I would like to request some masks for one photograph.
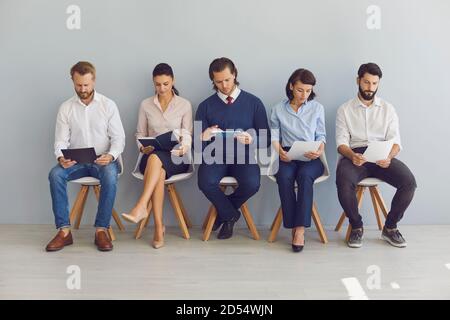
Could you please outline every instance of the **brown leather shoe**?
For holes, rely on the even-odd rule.
[[[95,244],[97,247],[99,251],[110,251],[114,248],[113,247],[111,240],[107,231],[101,230],[103,231],[96,232],[95,235]]]
[[[50,241],[46,247],[46,251],[49,252],[57,251],[63,249],[65,246],[73,244],[73,240],[72,235],[70,229],[66,236],[64,236],[64,233],[61,229],[54,238]]]

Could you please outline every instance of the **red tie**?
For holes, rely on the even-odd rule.
[[[226,99],[227,101],[227,105],[233,104],[232,103],[233,97],[229,96],[228,95]]]

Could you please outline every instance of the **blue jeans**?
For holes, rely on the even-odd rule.
[[[49,174],[50,189],[52,200],[52,207],[55,219],[56,228],[66,227],[70,226],[69,211],[69,205],[67,191],[67,182],[73,180],[88,176],[91,176],[99,179],[101,187],[98,208],[94,227],[100,228],[109,228],[111,216],[116,194],[119,166],[117,160],[105,166],[94,164],[76,164],[66,169],[60,166],[59,164],[52,168]]]
[[[314,181],[323,174],[324,167],[320,159],[316,159],[308,162],[294,160],[290,162],[279,161],[279,170],[275,176],[278,184],[279,193],[283,215],[283,223],[285,228],[293,228],[301,226],[306,227],[311,227],[311,214],[313,202],[313,189]],[[295,192],[295,181],[298,186],[297,196]]]

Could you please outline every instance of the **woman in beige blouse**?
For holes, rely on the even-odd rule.
[[[154,215],[155,229],[152,246],[157,249],[164,245],[163,203],[164,197],[164,181],[173,175],[186,172],[189,168],[188,160],[177,165],[172,161],[172,157],[182,157],[188,159],[187,154],[191,150],[192,136],[192,107],[189,101],[179,96],[177,90],[174,86],[174,77],[172,69],[168,64],[162,63],[156,66],[153,71],[153,79],[156,95],[142,101],[139,113],[136,138],[153,137],[172,131],[180,143],[170,151],[155,151],[152,146],[144,147],[137,141],[140,151],[143,155],[139,168],[144,177],[144,189],[134,208],[128,214],[123,212],[122,216],[128,221],[137,223],[148,216],[147,205],[151,199]]]

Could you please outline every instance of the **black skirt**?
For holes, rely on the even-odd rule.
[[[178,164],[173,163],[170,151],[155,151],[150,154],[144,154],[140,161],[139,168],[140,172],[144,175],[148,159],[151,154],[155,154],[159,158],[166,173],[166,179],[167,179],[174,175],[183,173],[187,172],[189,168],[189,164],[185,162]]]

